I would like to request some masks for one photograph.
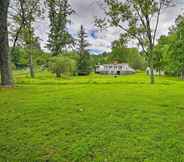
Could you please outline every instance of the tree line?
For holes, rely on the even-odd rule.
[[[0,0],[0,58],[1,84],[4,86],[11,86],[13,85],[11,61],[15,63],[17,67],[21,58],[29,66],[30,72],[30,76],[35,78],[34,57],[40,58],[36,60],[38,64],[45,61],[50,70],[54,72],[58,77],[63,73],[63,69],[74,71],[81,75],[89,74],[91,67],[98,63],[107,63],[116,60],[123,62],[129,62],[134,68],[143,69],[145,64],[150,67],[151,71],[150,80],[153,85],[154,81],[154,68],[165,69],[170,73],[173,73],[167,69],[170,68],[166,62],[169,60],[175,61],[177,73],[184,74],[183,66],[181,63],[183,58],[181,57],[182,51],[180,47],[182,42],[182,18],[178,19],[175,28],[174,26],[168,39],[171,37],[176,40],[174,45],[163,45],[162,36],[157,45],[156,40],[160,17],[162,11],[169,7],[173,7],[174,0],[129,0],[125,1],[113,0],[105,0],[100,6],[104,11],[105,17],[101,19],[96,18],[95,25],[101,30],[109,26],[119,28],[122,30],[119,40],[112,43],[112,52],[103,54],[98,56],[91,56],[87,50],[89,45],[86,39],[87,35],[83,26],[82,25],[78,36],[78,40],[74,39],[67,29],[67,25],[71,22],[69,18],[75,12],[67,0],[11,0]],[[34,23],[43,16],[46,8],[48,12],[48,17],[50,21],[47,48],[52,52],[49,54],[52,58],[48,60],[48,56],[40,50],[39,39],[35,34]],[[78,46],[77,55],[73,54],[69,57],[64,55],[69,52],[66,49]],[[132,40],[136,40],[138,47],[137,48],[127,48],[126,43]],[[8,31],[11,29],[12,46],[9,49],[9,42]],[[166,52],[166,46],[168,47],[167,51],[175,51],[173,55]],[[8,28],[8,20],[11,19],[10,25]],[[34,53],[40,53],[40,56],[35,56]],[[64,58],[58,58],[61,54]],[[169,57],[165,60],[165,54]],[[77,59],[77,63],[72,61]],[[139,52],[140,47],[143,51]],[[63,63],[66,68],[62,67]],[[77,70],[71,70],[75,68]]]
[[[155,53],[154,58],[154,65],[156,69],[164,71],[169,75],[176,76],[183,80],[184,78],[184,15],[179,15],[176,20],[174,25],[171,28],[170,26],[169,32],[167,36],[162,35],[159,39],[157,45],[155,46],[154,53]]]

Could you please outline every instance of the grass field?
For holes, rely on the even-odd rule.
[[[24,74],[20,73],[16,73],[16,79],[17,87],[12,89],[0,89],[0,161],[16,161],[27,160],[31,161],[38,160],[43,160],[65,162],[165,162],[180,162],[184,161],[184,82],[176,79],[167,77],[157,78],[157,84],[150,86],[148,77],[143,74],[139,74],[115,78],[111,76],[99,76],[93,75],[86,77],[76,77],[57,80],[50,74],[39,74],[36,79],[31,79]]]

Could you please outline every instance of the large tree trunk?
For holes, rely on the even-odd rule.
[[[11,87],[13,83],[12,80],[12,76],[11,67],[9,51],[8,36],[7,18],[8,13],[9,1],[10,0],[0,0],[0,61],[1,79],[1,84],[6,87],[6,86],[9,87],[9,86]]]

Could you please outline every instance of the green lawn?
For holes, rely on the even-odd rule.
[[[0,161],[25,161],[44,160],[64,162],[162,162],[180,162],[184,161],[184,82],[178,81],[174,78],[162,77],[164,78],[157,78],[157,84],[150,86],[148,77],[143,74],[139,74],[115,78],[111,76],[99,76],[93,75],[86,77],[76,77],[57,80],[50,73],[39,74],[36,79],[31,79],[21,72],[15,74],[16,76],[17,87],[13,89],[0,89]]]

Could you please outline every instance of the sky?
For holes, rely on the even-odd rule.
[[[68,27],[68,31],[74,36],[72,37],[77,37],[77,33],[79,32],[81,24],[82,25],[83,25],[88,35],[87,39],[90,45],[88,48],[91,53],[97,54],[105,52],[110,52],[111,50],[111,44],[113,41],[118,39],[121,32],[122,32],[120,29],[116,28],[110,28],[106,30],[101,32],[97,32],[97,31],[94,24],[95,17],[103,17],[104,14],[102,10],[99,6],[97,2],[96,1],[98,0],[69,0],[69,2],[76,13],[72,15],[71,14],[70,20],[71,18],[71,23]],[[161,35],[166,35],[168,32],[169,27],[174,24],[176,17],[183,12],[184,8],[184,0],[176,0],[176,6],[162,11],[159,28],[158,31],[157,38]],[[49,25],[49,20],[46,18],[42,19],[41,19],[35,24],[36,34],[40,37],[42,49],[43,47],[44,49],[48,39]],[[135,43],[131,42],[130,41],[129,46],[135,46]],[[97,1],[102,1],[103,3],[103,0],[99,0]]]

